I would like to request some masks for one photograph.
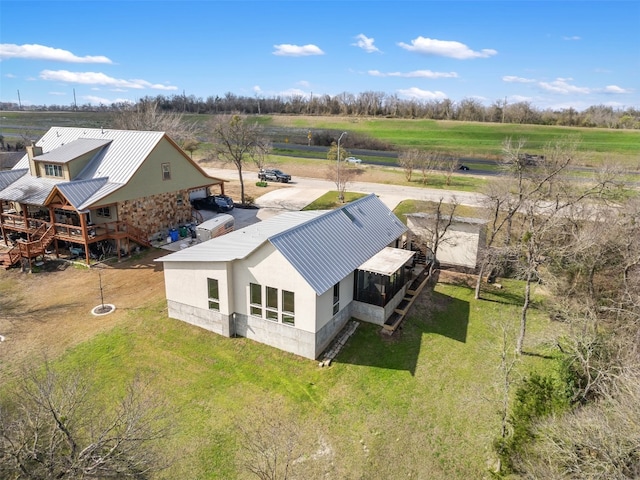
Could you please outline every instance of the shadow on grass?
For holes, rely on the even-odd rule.
[[[469,319],[470,306],[467,301],[452,297],[430,290],[425,289],[416,301],[398,330],[392,335],[384,334],[380,326],[361,322],[356,332],[349,340],[337,358],[337,362],[364,366],[407,371],[414,376],[422,346],[431,342],[425,342],[425,337],[442,337],[447,341],[466,343]]]

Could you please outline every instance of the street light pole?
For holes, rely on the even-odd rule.
[[[342,192],[340,184],[340,167],[341,169],[340,162],[340,142],[343,136],[348,134],[345,130],[339,137],[337,143],[337,185],[339,193],[339,201],[342,203],[344,200],[343,192]]]

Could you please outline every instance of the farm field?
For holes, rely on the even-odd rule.
[[[407,148],[432,149],[454,157],[494,159],[500,157],[502,141],[506,138],[527,138],[527,148],[533,153],[540,153],[545,144],[566,135],[579,135],[582,139],[580,159],[576,159],[576,164],[595,167],[607,163],[619,163],[631,170],[640,171],[640,131],[546,126],[447,121],[376,118],[342,117],[283,116],[255,116],[256,120],[265,127],[267,133],[274,142],[290,142],[293,148],[296,144],[306,145],[309,130],[314,136],[320,132],[349,132],[370,137],[388,144],[395,150]],[[7,139],[26,135],[37,140],[50,126],[72,126],[97,128],[110,126],[111,115],[106,112],[15,112],[1,111],[0,116],[0,133]],[[204,129],[211,116],[188,114],[183,118],[197,123]]]

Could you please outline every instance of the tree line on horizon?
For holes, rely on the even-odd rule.
[[[579,111],[571,107],[559,109],[542,109],[526,101],[510,103],[505,100],[496,100],[488,106],[476,99],[468,98],[456,102],[450,99],[429,100],[411,99],[401,99],[395,94],[372,91],[366,91],[358,94],[344,92],[337,95],[312,95],[308,97],[301,95],[263,97],[259,96],[240,96],[229,92],[221,96],[210,96],[205,99],[193,95],[149,96],[140,99],[137,103],[156,103],[162,111],[186,114],[222,114],[239,113],[249,115],[269,115],[274,114],[332,116],[353,116],[468,121],[492,123],[527,124],[619,129],[640,129],[640,108],[633,107],[617,108],[607,105],[595,105]],[[74,104],[66,105],[39,105],[25,106],[11,102],[1,102],[0,110],[114,112],[132,107],[130,103],[118,102],[107,105]]]

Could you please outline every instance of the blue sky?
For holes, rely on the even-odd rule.
[[[640,107],[640,1],[630,1],[412,1],[150,1],[86,0],[79,2],[56,1],[0,0],[0,102],[18,101],[18,91],[22,104],[73,105],[75,91],[77,104],[107,104],[159,95],[222,96],[229,92],[241,96],[333,95],[376,91],[406,99],[476,99],[487,105],[506,99],[509,103],[526,101],[538,108],[574,108],[580,110],[592,105],[606,104],[617,108]]]

